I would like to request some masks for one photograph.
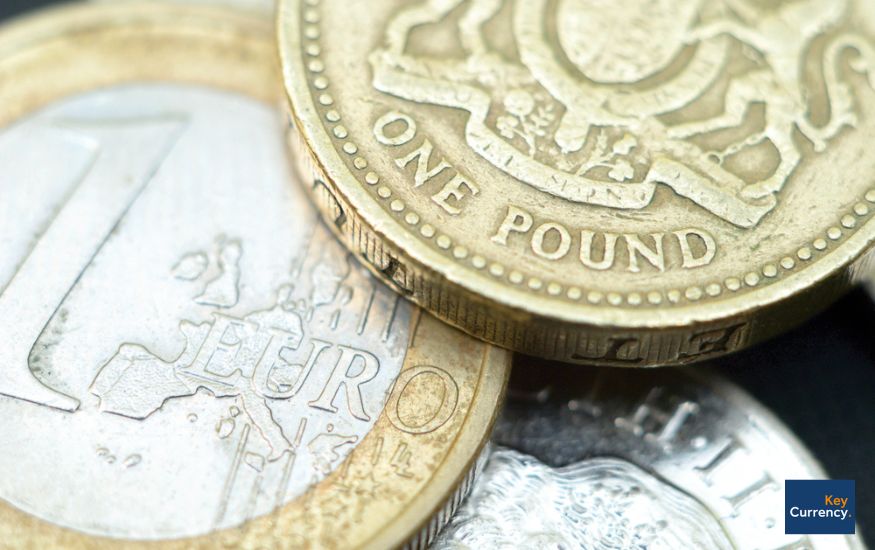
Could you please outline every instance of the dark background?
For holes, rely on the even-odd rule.
[[[867,541],[875,541],[875,306],[866,293],[860,290],[853,293],[816,319],[778,339],[722,361],[720,369],[775,412],[808,447],[833,479],[852,479],[857,481],[857,518]],[[0,0],[0,19],[59,2],[55,0]]]
[[[865,291],[861,289],[854,292],[812,321],[777,339],[721,361],[723,374],[738,383],[778,415],[821,462],[831,478],[856,480],[857,516],[860,529],[867,543],[875,545],[875,304]]]
[[[0,0],[0,19],[5,19],[23,12],[53,4],[62,3],[58,0]]]

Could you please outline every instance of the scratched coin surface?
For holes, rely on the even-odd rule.
[[[336,241],[291,176],[285,144],[269,19],[220,9],[123,3],[65,8],[18,22],[0,32],[0,307],[0,417],[0,470],[0,538],[5,546],[36,548],[387,547],[424,544],[467,486],[469,472],[488,436],[505,380],[510,354],[479,342],[421,312],[376,280]]]
[[[875,131],[875,9],[869,0],[621,0],[281,0],[279,30],[286,85],[298,138],[293,146],[298,156],[315,158],[316,199],[349,246],[401,292],[449,322],[485,340],[534,355],[573,362],[628,366],[690,363],[737,350],[770,337],[825,306],[860,277],[858,267],[875,234],[875,156],[868,153]]]
[[[627,549],[776,550],[862,549],[862,537],[784,535],[784,483],[786,479],[825,479],[827,474],[780,421],[737,387],[709,373],[698,375],[672,370],[650,372],[631,377],[615,370],[594,370],[550,365],[544,375],[515,372],[507,404],[496,425],[494,450],[470,496],[433,546],[436,550],[535,548]]]

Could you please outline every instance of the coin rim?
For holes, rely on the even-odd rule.
[[[804,477],[797,479],[829,479],[829,473],[796,433],[770,408],[747,390],[724,373],[724,369],[710,364],[701,369],[674,368],[659,372],[667,381],[659,380],[656,385],[666,387],[671,395],[678,395],[685,385],[707,389],[706,395],[697,396],[697,401],[703,403],[715,399],[724,403],[738,416],[747,419],[749,427],[756,433],[768,440],[770,446],[766,451],[776,450],[782,456],[790,457],[794,463],[793,467],[804,471]],[[858,524],[854,535],[799,535],[813,541],[812,550],[836,549],[837,545],[830,543],[837,540],[847,543],[842,547],[851,550],[865,550],[864,540]],[[720,523],[725,532],[730,533],[716,510],[702,498],[701,494],[693,492],[677,483],[663,472],[642,461],[617,452],[615,456],[656,475],[703,504]],[[565,395],[556,405],[584,394],[592,388],[579,387],[573,396]],[[528,454],[513,446],[498,444],[505,448]],[[594,456],[613,456],[609,453]],[[775,479],[778,484],[787,480]]]
[[[780,304],[790,298],[814,289],[832,277],[842,279],[847,289],[860,280],[854,266],[875,243],[875,216],[866,220],[838,245],[803,268],[763,287],[749,289],[738,295],[706,303],[663,304],[653,309],[621,306],[595,306],[582,302],[575,303],[542,295],[535,296],[514,286],[495,281],[487,276],[444,255],[416,236],[382,206],[355,177],[347,166],[318,114],[303,57],[301,10],[305,0],[280,0],[278,15],[279,46],[289,107],[297,129],[320,170],[315,176],[324,175],[336,199],[348,203],[358,220],[375,238],[399,255],[396,259],[411,265],[424,289],[417,289],[411,298],[443,319],[479,336],[484,337],[471,324],[450,318],[437,309],[425,296],[434,288],[441,294],[446,283],[453,285],[448,294],[461,303],[484,303],[504,314],[510,310],[571,326],[625,329],[646,329],[679,328],[741,317]]]
[[[787,455],[794,457],[813,479],[829,479],[829,474],[821,463],[794,431],[772,410],[741,386],[720,372],[680,369],[680,374],[712,389],[715,395],[722,396],[726,401],[734,404],[742,414],[749,418],[759,419],[761,424],[777,435],[779,444],[786,448]],[[848,543],[848,548],[852,550],[864,550],[865,546],[858,525],[856,534],[839,537]],[[820,539],[828,542],[835,535],[804,535],[816,541]]]
[[[279,78],[274,56],[273,27],[265,17],[232,9],[210,6],[174,5],[167,3],[132,2],[118,4],[74,4],[43,9],[0,25],[0,65],[12,57],[54,41],[72,41],[90,33],[124,30],[126,25],[153,25],[165,32],[212,38],[218,44],[235,43],[243,57],[209,71],[179,79],[178,69],[173,69],[174,78],[156,78],[154,74],[131,76],[130,66],[117,74],[104,67],[99,75],[86,75],[76,82],[53,83],[46,74],[38,84],[45,93],[17,104],[6,102],[0,105],[0,122],[4,127],[56,100],[103,87],[138,82],[169,81],[217,88],[242,94],[269,105],[277,104],[281,95],[279,83],[274,87],[270,84]],[[361,547],[397,547],[416,537],[419,530],[433,525],[431,517],[467,488],[464,482],[486,442],[497,414],[509,373],[510,357],[506,351],[477,344],[482,353],[471,361],[480,365],[477,385],[474,389],[464,418],[455,433],[449,435],[446,450],[421,489],[403,502],[400,513],[388,519],[381,516],[366,526],[371,539],[358,542]],[[211,548],[233,541],[249,544],[286,547],[291,543],[276,538],[294,533],[274,533],[269,527],[276,518],[303,506],[303,495],[271,515],[257,517],[240,527],[188,538],[147,541],[118,539],[86,533],[51,523],[0,500],[0,534],[6,543],[19,547],[43,546],[77,548]],[[449,346],[465,336],[416,311],[410,329],[418,332],[420,324],[431,326],[437,341]],[[360,445],[381,436],[378,424],[391,425],[384,410]],[[312,488],[308,494],[335,481],[345,465],[353,460],[354,452],[333,474]],[[240,69],[245,63],[248,77],[236,80],[225,74],[224,68],[234,66]],[[409,348],[405,355],[403,369],[417,365],[417,353]],[[38,68],[42,59],[37,55],[29,64]],[[293,534],[308,536],[303,530]],[[319,545],[314,538],[308,544]]]

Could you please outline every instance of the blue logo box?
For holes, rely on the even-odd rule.
[[[855,508],[855,480],[787,480],[785,484],[785,534],[855,534],[856,513]]]

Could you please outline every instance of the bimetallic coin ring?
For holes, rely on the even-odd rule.
[[[331,234],[292,177],[278,103],[281,92],[269,19],[226,8],[121,2],[63,7],[14,22],[0,30],[0,288],[0,441],[0,540],[3,547],[88,549],[361,548],[424,547],[465,494],[494,420],[509,369],[509,353],[473,339],[417,309],[375,280]]]

